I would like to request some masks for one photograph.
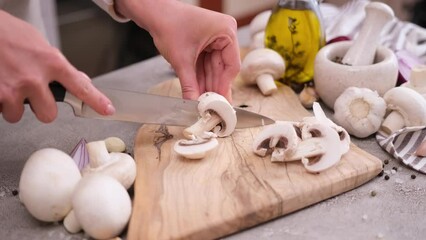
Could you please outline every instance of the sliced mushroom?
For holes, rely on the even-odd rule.
[[[325,149],[324,153],[318,155],[314,157],[309,157],[302,159],[302,162],[307,171],[312,172],[320,172],[330,168],[336,164],[340,161],[343,154],[342,145],[340,137],[336,131],[330,126],[326,124],[322,123],[314,123],[305,126],[302,132],[302,141],[309,139],[314,138],[321,140],[321,144],[323,149]]]
[[[271,49],[265,48],[260,48],[250,51],[242,61],[241,72],[241,78],[249,84],[253,84],[256,83],[263,95],[269,95],[276,91],[277,87],[274,80],[281,78],[285,71],[285,62],[281,55],[275,51]]]
[[[367,88],[349,87],[336,99],[334,106],[334,118],[338,124],[347,130],[351,134],[360,138],[364,138],[378,131],[386,113],[386,103],[383,98],[381,98],[377,92]]]
[[[211,131],[219,137],[225,137],[230,135],[234,131],[237,121],[236,115],[235,111],[228,101],[222,96],[216,93],[212,92],[207,92],[198,97],[199,103],[198,108],[201,118],[194,124],[183,131],[183,135],[188,139],[194,139],[194,137],[199,137],[203,135],[207,132]]]
[[[292,155],[293,155],[300,140],[294,125],[290,122],[277,121],[277,122],[264,128],[255,138],[253,144],[253,151],[258,155],[263,157],[271,153],[271,162],[283,162],[287,158]]]
[[[426,100],[419,93],[414,90],[410,88],[404,87],[395,87],[386,92],[383,97],[387,104],[387,107],[390,112],[385,118],[380,128],[380,132],[385,135],[389,135],[400,129],[405,127],[416,126],[426,126]]]
[[[218,146],[218,142],[216,138],[214,137],[210,137],[212,138],[195,138],[191,140],[183,139],[177,141],[174,146],[174,151],[180,155],[186,158],[191,159],[199,159],[203,158],[211,151]]]
[[[323,123],[329,126],[335,130],[338,134],[340,138],[341,142],[341,144],[340,148],[342,152],[342,154],[344,154],[349,151],[351,142],[349,133],[342,127],[333,122],[332,120],[327,117],[323,110],[318,102],[314,102],[313,105],[314,118],[311,118],[311,122],[314,123],[317,121],[320,123]],[[309,117],[304,119],[302,125],[305,125]]]

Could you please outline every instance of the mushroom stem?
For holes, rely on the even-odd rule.
[[[381,132],[387,135],[389,135],[398,130],[403,128],[405,125],[404,119],[402,115],[397,111],[391,111],[387,117],[386,117],[381,126],[380,129]]]
[[[82,230],[82,228],[80,224],[76,218],[74,211],[75,210],[71,210],[65,218],[63,222],[65,228],[68,232],[72,233],[76,233]]]
[[[95,168],[103,165],[107,162],[109,161],[110,157],[108,151],[106,147],[105,141],[94,141],[86,144],[87,149],[89,157],[89,164],[91,168]]]
[[[203,136],[205,131],[206,132],[207,132],[214,128],[219,124],[222,122],[222,118],[218,115],[215,113],[211,112],[211,113],[206,115],[206,116],[201,118],[195,123],[191,126],[185,129],[184,129],[183,133],[184,137],[188,139],[192,139],[196,136]]]
[[[256,78],[256,82],[263,95],[270,95],[277,90],[277,87],[274,80],[273,76],[269,74],[261,74]]]

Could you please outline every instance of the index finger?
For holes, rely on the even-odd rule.
[[[102,115],[111,115],[115,113],[115,109],[112,104],[110,100],[92,84],[91,79],[84,73],[75,69],[72,69],[68,71],[63,71],[63,74],[56,80],[63,85],[67,90],[69,92],[81,100],[89,106],[98,113]]]

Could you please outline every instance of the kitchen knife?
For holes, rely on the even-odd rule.
[[[155,124],[162,124],[176,126],[189,126],[196,122],[199,117],[198,107],[198,101],[157,95],[131,91],[97,87],[102,92],[111,100],[116,110],[115,114],[110,116],[104,116],[99,114],[79,99],[67,92],[65,88],[57,82],[53,82],[49,86],[57,102],[65,102],[71,105],[76,116],[90,118],[115,120],[133,122]],[[237,115],[237,123],[236,128],[246,128],[266,125],[274,123],[275,121],[265,116],[236,107],[234,107]]]

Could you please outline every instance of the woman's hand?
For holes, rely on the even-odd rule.
[[[238,41],[236,36],[237,24],[233,17],[173,0],[116,0],[116,8],[119,13],[133,20],[136,24],[150,32],[159,51],[175,70],[180,80],[184,98],[195,99],[204,92],[211,91],[221,94],[231,101],[231,83],[238,73],[241,65]]]
[[[56,118],[57,112],[57,107],[52,94],[47,84],[54,80],[60,83],[71,93],[82,100],[99,113],[106,115],[114,113],[114,109],[109,99],[100,92],[93,86],[89,77],[76,69],[68,62],[58,49],[51,46],[37,30],[27,23],[1,10],[0,12],[0,112],[5,120],[12,123],[19,121],[23,115],[24,109],[24,100],[28,98],[32,110],[40,121],[47,123],[52,121]]]

